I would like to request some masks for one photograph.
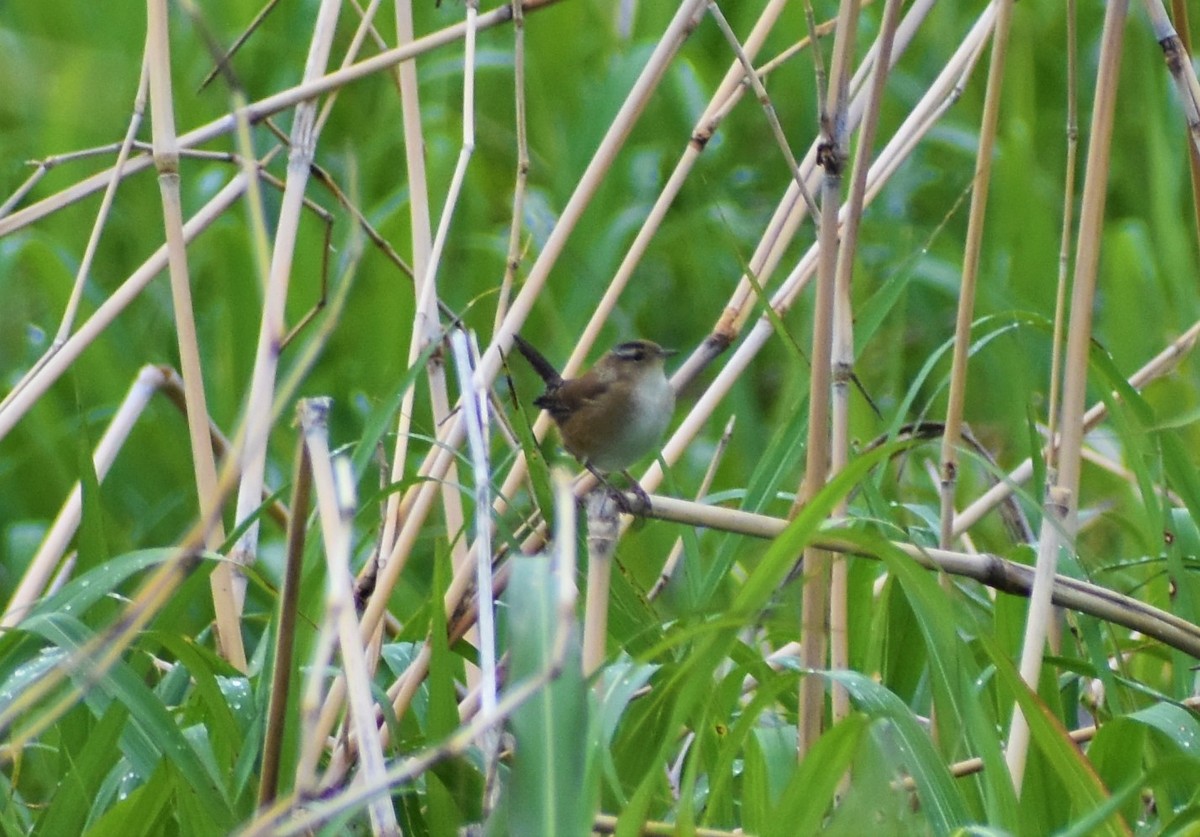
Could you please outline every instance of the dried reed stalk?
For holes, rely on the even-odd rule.
[[[1012,18],[1013,0],[999,0],[991,41],[991,54],[972,190],[953,345],[948,402],[941,451],[941,504],[939,546],[949,548],[952,542],[958,463],[958,447],[961,441],[967,381],[967,372],[980,254],[984,238],[986,211],[1004,78],[1004,70]]]
[[[820,112],[821,140],[816,161],[825,169],[822,182],[816,291],[814,305],[805,474],[792,514],[819,494],[829,478],[831,461],[830,450],[834,303],[839,241],[839,215],[843,169],[848,157],[848,132],[846,117],[850,65],[859,11],[857,0],[844,0],[840,5],[828,86]],[[804,584],[801,607],[801,665],[812,670],[827,666],[830,555],[817,547],[804,549]],[[798,723],[798,756],[803,758],[822,733],[824,710],[824,682],[818,677],[804,677],[800,683]]]
[[[217,498],[217,471],[209,430],[210,422],[204,387],[204,378],[192,304],[180,191],[178,142],[174,122],[167,9],[164,0],[148,0],[147,53],[155,166],[159,173],[168,263],[192,458],[201,518],[215,521],[206,531],[206,548],[217,551],[225,539]],[[218,648],[223,656],[240,671],[246,671],[246,658],[239,619],[240,606],[236,600],[234,575],[229,565],[221,563],[212,571],[210,582],[215,614]]]
[[[1023,680],[1036,691],[1052,607],[1052,589],[1060,546],[1073,551],[1077,520],[1081,459],[1085,420],[1086,383],[1095,287],[1103,223],[1116,95],[1127,5],[1126,0],[1114,0],[1106,8],[1089,142],[1077,247],[1067,345],[1062,414],[1062,434],[1057,481],[1048,498],[1039,539],[1036,574],[1033,583],[1019,669]],[[1029,740],[1029,726],[1019,708],[1015,707],[1005,758],[1016,789],[1020,793]]]

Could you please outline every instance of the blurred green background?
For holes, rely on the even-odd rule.
[[[1030,419],[1044,420],[1050,345],[1047,321],[1052,317],[1061,219],[1067,97],[1062,9],[1055,5],[1021,3],[1016,8],[977,303],[980,337],[1008,321],[1021,323],[982,347],[972,359],[966,418],[1003,467],[1029,453]],[[956,203],[971,179],[987,56],[956,104],[866,212],[854,289],[860,307],[889,281],[900,288],[895,306],[861,348],[856,371],[883,418],[855,397],[854,434],[861,444],[903,421],[941,418],[948,357],[939,359],[906,414],[899,413],[920,370],[952,333],[967,205]],[[1128,24],[1095,335],[1126,374],[1196,320],[1197,256],[1183,117],[1141,10]],[[789,176],[759,107],[747,97],[718,130],[627,290],[600,343],[641,335],[688,351],[710,332]],[[116,142],[127,127],[139,69],[145,9],[135,5],[7,3],[0,16],[0,191],[9,195],[31,172],[25,161]],[[673,10],[666,4],[639,3],[629,36],[618,31],[616,8],[606,1],[568,0],[526,19],[528,131],[531,166],[525,216],[527,269]],[[89,449],[142,364],[178,362],[167,281],[160,276],[0,445],[0,588],[10,585],[77,474],[80,449]],[[561,364],[670,171],[731,55],[716,27],[706,18],[684,47],[568,245],[523,332]],[[504,25],[479,37],[476,148],[438,279],[443,299],[486,339],[490,332],[507,241],[515,163],[512,30]],[[303,392],[335,397],[334,440],[350,442],[405,370],[412,306],[410,280],[368,246],[346,309]],[[251,257],[245,207],[239,204],[190,247],[190,265],[210,409],[226,430],[238,423],[253,360],[261,293]],[[47,347],[55,332],[100,199],[98,194],[0,241],[0,381],[8,389]],[[402,255],[411,251],[399,101],[392,81],[380,74],[342,90],[316,157]],[[103,501],[111,550],[168,543],[193,519],[195,505],[184,423],[173,407],[155,401],[105,483]],[[758,467],[769,434],[792,415],[808,384],[807,365],[776,338],[758,358],[710,423],[704,439],[712,443],[731,412],[740,422],[714,488],[737,491]],[[84,298],[84,317],[162,241],[160,197],[151,171],[122,184]],[[432,204],[439,212],[461,142],[461,44],[426,55],[418,62]],[[250,100],[284,89],[300,78],[315,2],[278,7],[232,64]],[[880,135],[886,139],[909,111],[984,5],[938,5],[889,79]],[[177,125],[182,132],[223,114],[231,103],[221,81],[196,92],[212,61],[196,24],[173,6],[171,18]],[[805,51],[772,73],[766,84],[796,154],[807,149],[817,126],[812,60]],[[302,226],[287,309],[295,323],[318,299],[324,227],[310,214]],[[1190,424],[1197,404],[1194,367],[1190,364],[1146,394],[1160,421]],[[1085,144],[1102,6],[1080,5],[1080,141]],[[181,176],[187,210],[198,208],[233,173],[230,163],[185,161]],[[253,2],[205,3],[202,23],[221,44],[229,44],[257,10]],[[106,155],[55,167],[27,201],[49,195],[111,161]],[[768,58],[807,32],[799,5],[788,9],[761,55]],[[461,3],[417,4],[417,32],[431,31],[462,19]],[[350,220],[325,189],[313,183],[308,194],[335,214],[333,272],[348,241]],[[694,491],[712,445],[697,444],[671,475],[683,494]],[[290,461],[291,433],[274,433],[269,479],[279,486]],[[795,342],[809,351],[809,294],[784,319]],[[725,11],[743,38],[758,13],[758,4],[738,3]],[[768,288],[773,287],[814,238],[806,224]],[[871,8],[859,29],[863,49],[875,33],[880,9]],[[418,399],[414,431],[432,435],[423,393]],[[527,368],[514,376],[525,402],[538,390]],[[353,13],[344,11],[334,55],[347,45]],[[836,12],[826,1],[814,5],[819,21]],[[268,223],[280,196],[267,188]],[[232,151],[228,136],[208,148]],[[1121,490],[1103,480],[1091,491]],[[139,137],[149,139],[149,113]],[[981,484],[968,473],[966,491]]]
[[[796,670],[768,672],[764,656],[797,636],[798,585],[758,592],[747,633],[729,604],[773,549],[758,540],[656,521],[634,529],[621,545],[609,621],[607,673],[653,685],[647,699],[607,706],[610,737],[588,755],[612,761],[612,775],[589,785],[603,811],[620,811],[639,787],[650,815],[745,825],[768,821],[783,784],[795,781]],[[1043,730],[1017,814],[996,789],[1008,782],[1001,768],[916,812],[889,782],[914,766],[881,719],[927,714],[935,689],[957,693],[973,726],[943,739],[926,765],[998,749],[1012,706],[1003,666],[1020,645],[1025,602],[960,580],[951,596],[937,597],[932,577],[851,559],[850,665],[903,709],[852,716],[834,735],[854,735],[857,793],[838,812],[844,834],[924,816],[983,822],[994,815],[1045,834],[1091,812],[1073,770],[1115,787],[1177,751],[1115,728],[1116,744],[1053,758],[1058,732]],[[1046,415],[1067,145],[1066,21],[1060,4],[1016,3],[981,265],[965,419],[1004,470],[1040,447],[1037,425]],[[908,422],[942,419],[986,69],[986,53],[953,106],[865,212],[854,279],[859,381],[880,412],[852,395],[855,450]],[[1099,281],[1094,355],[1127,376],[1197,320],[1197,238],[1183,114],[1140,5],[1128,17]],[[746,97],[706,147],[592,354],[636,335],[689,352],[714,329],[790,176],[757,102]],[[0,7],[0,195],[15,192],[37,160],[117,142],[127,131],[146,26],[140,4],[2,3]],[[522,274],[529,269],[674,10],[670,4],[635,3],[631,31],[622,32],[611,0],[565,0],[526,19],[529,172]],[[140,367],[178,362],[170,289],[159,276],[0,443],[0,592],[10,592]],[[1134,470],[1142,485],[1085,467],[1080,562],[1065,568],[1195,620],[1188,598],[1167,587],[1163,529],[1181,534],[1170,557],[1195,560],[1198,489],[1173,516],[1138,493],[1156,481],[1189,490],[1196,457],[1197,374],[1191,359],[1146,390],[1146,410],[1121,408],[1090,442]],[[522,332],[556,363],[563,363],[675,164],[732,55],[708,17],[683,46],[560,257]],[[154,684],[160,740],[187,731],[213,759],[232,823],[253,815],[253,765],[234,762],[257,731],[265,701],[280,529],[266,523],[244,628],[255,661],[243,678],[208,651],[210,615],[201,572],[193,576],[115,670],[141,676],[160,659],[189,658]],[[784,515],[803,473],[812,292],[805,293],[724,400],[660,490],[691,498],[729,416],[738,424],[709,493],[718,501]],[[440,297],[488,342],[506,255],[516,162],[511,26],[479,34],[475,150],[438,275]],[[299,394],[333,396],[332,441],[352,447],[394,400],[406,372],[413,316],[411,278],[368,245],[341,315]],[[174,406],[156,398],[85,512],[77,573],[134,549],[174,544],[197,516],[186,424]],[[210,412],[227,432],[242,422],[263,296],[242,202],[190,246],[189,264]],[[6,393],[51,345],[101,197],[96,194],[0,240],[0,385]],[[401,108],[393,80],[381,73],[342,89],[315,158],[402,257],[412,253]],[[138,809],[121,795],[131,786],[188,803],[210,777],[200,770],[181,783],[128,772],[116,750],[77,769],[100,721],[81,703],[30,749],[0,822],[46,825],[41,802],[77,798],[79,822]],[[1118,717],[1156,698],[1191,693],[1191,658],[1076,614],[1081,638],[1043,694],[1056,718],[1074,727],[1092,676],[1111,689],[1100,707]],[[170,5],[176,122],[182,133],[227,113],[232,99],[223,80],[198,89],[213,62],[205,37],[230,45],[259,9],[250,0],[214,0],[194,19]],[[149,170],[122,183],[83,297],[85,318],[163,241],[160,190]],[[923,467],[938,456],[936,440],[861,483],[851,514],[887,536],[926,544],[936,539],[937,496]],[[440,214],[462,140],[462,46],[459,42],[419,58],[420,98],[432,206]],[[896,131],[986,4],[938,3],[888,81],[877,145]],[[301,78],[317,2],[281,4],[231,63],[238,85],[251,101],[291,87]],[[384,654],[397,674],[437,622],[435,568],[463,532],[447,531],[439,509],[427,524],[391,602],[404,627]],[[432,828],[477,818],[480,775],[466,757],[395,793],[417,823],[429,807]],[[813,60],[804,51],[765,80],[794,152],[801,157],[818,131]],[[307,213],[296,249],[287,315],[296,324],[320,298],[326,227]],[[1081,187],[1103,4],[1079,4],[1080,179]],[[458,724],[458,715],[423,692],[402,720],[402,750],[421,749]],[[231,162],[187,159],[181,169],[186,214],[194,212],[235,173]],[[339,283],[355,235],[352,216],[314,179],[307,194],[334,216],[329,281]],[[297,659],[310,660],[324,592],[321,561],[310,555],[302,595]],[[380,477],[373,465],[362,474],[354,553],[363,561],[375,543],[380,515]],[[19,631],[3,634],[2,684],[9,684],[54,641]],[[54,166],[22,205],[47,197],[111,163],[111,152]],[[517,422],[541,386],[519,361],[497,383],[499,402]],[[287,409],[271,437],[267,484],[287,488],[296,436]],[[406,487],[434,435],[424,375],[419,375]],[[760,55],[765,61],[807,33],[802,4],[790,4]],[[416,32],[429,33],[463,19],[460,0],[418,3]],[[685,543],[683,569],[659,602],[644,597],[677,537]],[[973,532],[978,546],[1029,561],[992,514]],[[436,649],[443,694],[456,688],[472,648]],[[806,223],[766,286],[771,293],[815,238]],[[985,468],[968,456],[961,471],[960,505],[986,487]],[[763,4],[725,3],[732,28],[744,38]],[[97,630],[116,615],[118,595],[99,596],[82,630]],[[1194,785],[1156,795],[1162,824],[1195,793]],[[697,785],[691,798],[666,781],[662,762],[677,759]],[[883,8],[873,3],[861,15],[858,56],[875,36]],[[324,319],[282,353],[282,380]],[[347,6],[332,54],[340,61],[356,18]],[[759,677],[765,699],[741,703],[745,676]],[[281,196],[265,187],[267,230],[273,234]],[[677,422],[725,359],[680,399]],[[218,679],[228,695],[189,686],[188,677]],[[136,588],[122,576],[95,585],[117,595]],[[88,776],[104,777],[104,795],[78,791]],[[1111,389],[1096,364],[1090,401]],[[495,475],[511,454],[494,435]],[[253,133],[260,154],[275,141],[261,125]],[[819,22],[836,14],[832,1],[813,3]],[[1038,488],[1022,501],[1036,528]],[[383,39],[394,41],[389,12],[378,19]],[[172,828],[190,818],[162,803]],[[1144,817],[1134,793],[1123,812]],[[205,150],[233,152],[229,136]],[[813,797],[817,821],[830,797]],[[301,745],[293,727],[284,757]]]

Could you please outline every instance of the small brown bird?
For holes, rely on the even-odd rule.
[[[533,402],[547,411],[559,428],[564,447],[617,496],[621,497],[606,478],[606,473],[621,472],[628,479],[645,508],[649,508],[649,497],[626,468],[654,449],[670,421],[674,410],[675,395],[664,372],[664,359],[675,353],[647,340],[634,340],[619,344],[606,354],[588,371],[578,378],[564,379],[541,353],[521,337],[514,335],[514,344],[546,384],[546,391]]]

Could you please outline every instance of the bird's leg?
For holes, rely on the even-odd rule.
[[[622,470],[623,474],[629,482],[633,493],[637,496],[639,508],[639,513],[644,514],[650,511],[652,507],[650,499],[647,493],[636,479],[632,476],[628,470]]]
[[[651,507],[648,497],[637,481],[632,478],[627,471],[621,471],[632,484],[634,493],[638,496],[638,502],[636,506],[630,504],[624,493],[614,486],[607,476],[596,469],[590,462],[584,461],[584,466],[612,496],[623,513],[634,515],[643,513]]]

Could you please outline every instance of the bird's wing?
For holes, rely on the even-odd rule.
[[[535,405],[547,410],[555,419],[560,421],[573,415],[578,416],[588,413],[590,408],[609,388],[609,384],[593,377],[572,380],[570,389],[565,389],[560,386],[548,386],[546,392],[534,400]]]

